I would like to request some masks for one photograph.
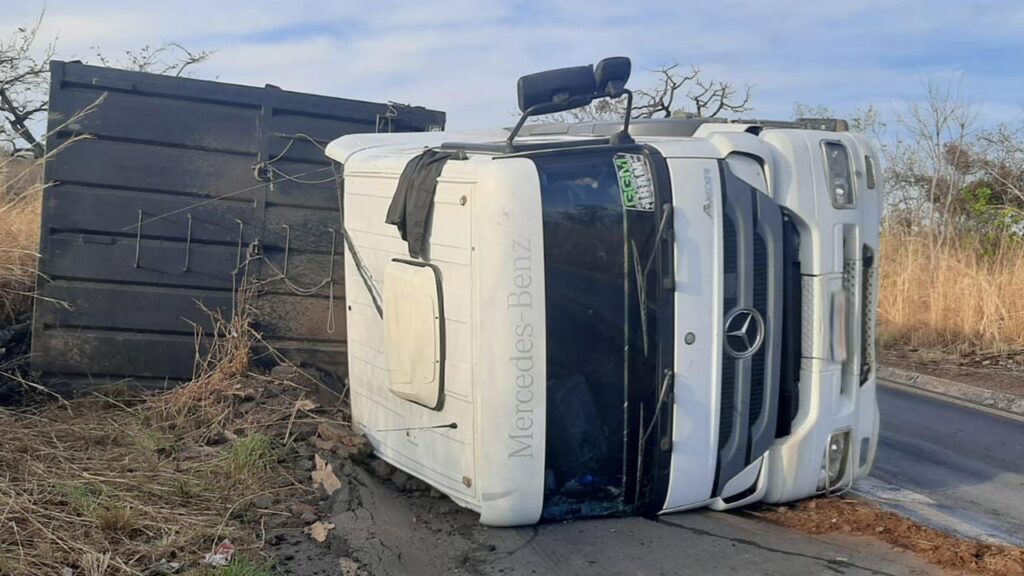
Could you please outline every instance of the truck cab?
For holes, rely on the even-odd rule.
[[[878,438],[874,348],[881,182],[876,151],[865,137],[845,131],[842,121],[767,122],[671,118],[662,120],[520,125],[510,132],[349,135],[330,143],[326,153],[337,163],[345,245],[349,372],[353,420],[380,456],[480,513],[484,524],[505,525],[614,514],[659,514],[701,507],[727,509],[759,501],[780,502],[843,491],[870,470]],[[625,81],[608,89],[599,64],[589,86],[583,71],[546,77],[541,91],[558,95],[620,93]],[[521,109],[537,108],[526,93],[520,81]]]

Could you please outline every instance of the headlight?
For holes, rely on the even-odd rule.
[[[849,432],[844,432],[839,434],[834,434],[829,438],[827,468],[829,475],[828,481],[830,487],[835,486],[842,478],[845,472],[845,464],[849,449]]]
[[[846,474],[850,451],[850,429],[833,432],[829,437],[819,476],[818,490],[831,492],[839,486]]]
[[[852,166],[847,148],[842,143],[834,141],[822,141],[823,149],[825,159],[826,181],[834,208],[841,209],[853,208],[855,203]]]

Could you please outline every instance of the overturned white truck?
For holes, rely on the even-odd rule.
[[[876,150],[864,137],[846,132],[843,121],[762,122],[673,119],[628,122],[567,125],[520,123],[514,130],[474,136],[440,133],[343,136],[326,149],[338,168],[346,254],[347,335],[353,420],[382,458],[426,481],[493,525],[524,525],[547,519],[616,514],[654,514],[707,506],[721,510],[759,501],[780,502],[844,490],[871,468],[878,436],[874,350],[881,181]],[[520,78],[518,97],[524,118],[573,108],[603,97],[628,97],[629,59],[613,57],[593,66],[554,70]]]

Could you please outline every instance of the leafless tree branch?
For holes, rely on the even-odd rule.
[[[138,49],[126,50],[120,58],[113,59],[104,54],[99,46],[92,46],[95,60],[104,66],[129,70],[177,76],[187,75],[188,69],[205,62],[213,56],[214,52],[205,50],[193,51],[176,42],[166,42],[159,45],[146,45]]]
[[[652,71],[656,77],[652,87],[634,90],[633,118],[645,118],[682,116],[712,117],[728,113],[735,114],[750,111],[753,88],[748,85],[744,87],[741,96],[732,82],[706,79],[700,67],[692,66],[684,70],[678,62],[672,62]],[[578,122],[587,121],[614,121],[622,118],[625,113],[625,100],[613,101],[600,99],[585,107],[548,117],[546,121]]]
[[[46,108],[46,92],[49,67],[48,63],[54,52],[55,42],[51,42],[42,49],[41,56],[36,56],[34,49],[46,11],[41,11],[39,16],[33,24],[17,28],[5,38],[0,38],[0,120],[0,139],[9,143],[12,153],[28,150],[37,158],[42,157],[45,147],[32,131],[34,117]]]
[[[42,11],[32,24],[17,28],[5,37],[0,37],[0,151],[9,154],[27,153],[36,158],[42,158],[45,153],[45,141],[36,131],[41,130],[48,108],[49,64],[55,53],[56,37],[40,48],[40,31],[46,12]],[[104,66],[178,76],[188,76],[194,67],[207,61],[214,53],[206,50],[193,51],[176,42],[166,42],[157,46],[148,45],[136,50],[127,50],[121,59],[111,60],[101,53],[98,47],[93,47],[95,61]]]

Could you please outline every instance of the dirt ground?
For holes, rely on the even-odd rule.
[[[981,354],[964,357],[945,354],[940,351],[905,348],[896,348],[883,351],[881,357],[883,364],[902,369],[975,386],[989,390],[1011,394],[1024,395],[1024,352],[1014,352]]]
[[[810,500],[788,507],[764,508],[756,515],[772,522],[810,534],[844,533],[873,537],[892,545],[915,553],[933,565],[958,573],[975,574],[987,576],[1024,576],[1024,549],[983,543],[961,539],[928,527],[859,499],[831,498]]]

